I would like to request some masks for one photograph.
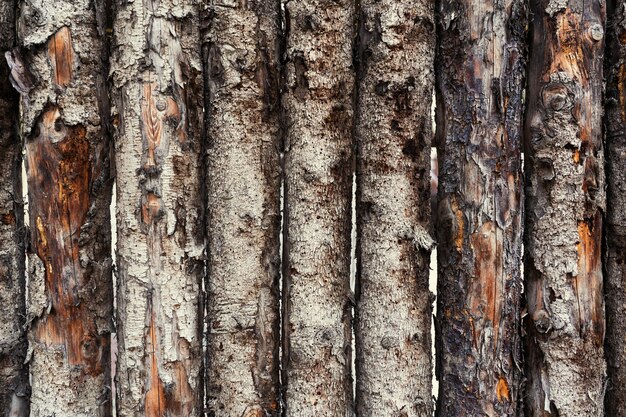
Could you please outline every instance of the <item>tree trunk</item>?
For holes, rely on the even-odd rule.
[[[280,21],[280,5],[278,1],[253,0],[229,5],[212,5],[206,22],[208,30],[204,37],[204,61],[208,90],[207,105],[207,137],[208,252],[207,309],[208,313],[207,378],[208,413],[213,416],[279,416],[279,368],[278,357],[279,335],[278,284],[280,262],[279,245],[280,223],[280,168],[278,116],[279,100],[278,46]]]
[[[0,88],[0,243],[0,311],[1,322],[0,326],[0,412],[2,416],[28,417],[28,367],[24,364],[27,350],[26,334],[24,330],[26,312],[25,307],[25,293],[24,216],[22,196],[21,165],[21,145],[18,133],[18,95],[12,87],[9,79],[10,69],[7,62],[3,58],[5,53],[9,53],[8,60],[12,59],[10,50],[15,46],[15,2],[10,0],[0,0]]]
[[[527,113],[525,131],[525,150],[527,169],[526,204],[526,253],[525,260],[527,302],[526,337],[527,416],[602,416],[605,370],[603,344],[605,323],[604,316],[601,251],[602,213],[604,206],[604,162],[601,133],[602,99],[602,61],[605,13],[604,2],[536,0],[530,3],[533,14]]]
[[[109,206],[110,192],[107,90],[104,83],[106,77],[103,12],[90,1],[57,1],[35,0],[21,2],[18,23],[18,34],[23,52],[14,51],[10,57],[13,83],[22,94],[21,119],[25,141],[31,234],[29,263],[28,311],[31,379],[32,385],[31,416],[111,416],[110,383],[110,335],[112,324],[112,295]]]
[[[524,84],[525,6],[521,0],[492,1],[442,0],[440,6],[437,87],[438,91],[437,130],[439,151],[438,256],[438,292],[437,375],[440,383],[437,410],[439,416],[517,416],[520,394],[520,306],[522,286],[521,273],[521,163],[522,91]]]
[[[304,0],[285,3],[286,23],[286,88],[283,102],[286,120],[285,167],[285,221],[284,318],[284,373],[286,416],[352,416],[352,390],[350,374],[351,296],[349,284],[352,160],[351,132],[352,128],[354,78],[352,67],[353,2],[345,0]]]
[[[608,382],[605,400],[606,414],[615,417],[626,417],[626,227],[626,147],[626,6],[623,1],[612,0],[607,3],[609,18],[605,61],[606,81],[605,117],[607,202],[605,235],[606,239],[605,265],[606,277],[606,351]]]
[[[428,232],[430,217],[430,152],[432,131],[431,104],[434,81],[433,67],[434,49],[434,8],[432,2],[416,0],[406,2],[366,0],[361,2],[358,53],[359,66],[358,105],[356,110],[357,164],[357,219],[358,263],[356,325],[356,366],[357,372],[356,407],[358,416],[432,416],[431,332],[432,298],[428,287],[430,252],[433,242]]]
[[[200,175],[203,85],[200,52],[198,5],[191,0],[179,1],[171,0],[136,2],[118,0],[114,25],[114,41],[112,59],[113,96],[115,101],[114,120],[117,125],[116,140],[118,268],[118,328],[119,354],[117,370],[118,416],[198,416],[202,414],[201,291],[203,264],[204,230],[200,188]]]

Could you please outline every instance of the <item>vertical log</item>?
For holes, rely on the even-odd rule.
[[[605,400],[605,411],[608,416],[626,417],[626,189],[626,114],[626,4],[622,1],[612,0],[607,2],[607,14],[609,18],[607,29],[605,65],[606,75],[605,118],[607,200],[605,234],[606,244],[605,260],[606,332],[606,351],[608,382]]]
[[[207,356],[207,397],[209,414],[215,416],[279,416],[279,370],[278,357],[279,335],[278,284],[280,262],[279,245],[280,223],[280,167],[278,114],[279,96],[278,44],[280,21],[280,1],[252,0],[230,4],[218,2],[212,3],[205,24],[209,27],[203,38],[203,58],[208,89],[207,102],[207,166],[206,181],[208,204],[207,236],[209,253],[207,291],[208,333]]]
[[[104,84],[106,72],[104,61],[105,52],[102,13],[89,1],[36,1],[21,1],[17,26],[22,52],[14,51],[10,56],[14,84],[22,94],[21,119],[24,131],[31,232],[29,259],[28,309],[31,381],[32,385],[31,416],[111,416],[110,383],[110,335],[112,324],[112,296],[109,205],[110,201],[108,121],[108,95]]]
[[[351,131],[352,127],[354,78],[352,68],[353,2],[346,0],[304,0],[287,2],[285,6],[286,28],[286,88],[283,102],[286,121],[285,166],[285,215],[284,324],[284,373],[286,416],[300,417],[313,416],[352,416],[352,390],[350,374],[351,298],[349,283],[352,164]]]
[[[430,195],[431,105],[434,82],[433,63],[435,44],[434,3],[426,0],[397,1],[393,0],[363,0],[360,4],[358,55],[359,69],[356,117],[357,157],[357,239],[358,265],[356,319],[356,408],[358,416],[432,416],[431,327],[432,302],[428,284],[430,255],[432,240],[429,234]]]
[[[527,299],[526,340],[527,416],[596,416],[602,414],[605,368],[603,347],[605,323],[604,316],[601,250],[602,214],[605,202],[604,189],[604,161],[601,132],[602,75],[605,17],[605,1],[570,0],[561,2],[535,0],[530,3],[533,17],[529,73],[528,106],[525,125],[526,185],[526,246],[525,263]]]
[[[113,27],[112,74],[116,136],[118,269],[118,329],[119,351],[117,371],[118,416],[198,416],[202,414],[201,291],[204,240],[203,213],[200,191],[200,176],[203,85],[201,65],[198,2],[186,0],[128,2],[117,0]]]
[[[440,383],[437,410],[439,416],[517,416],[520,394],[520,306],[522,286],[521,271],[521,165],[522,93],[524,78],[525,5],[523,1],[440,0],[440,6],[437,85],[438,95],[437,131],[440,161],[439,167],[438,240],[438,294],[437,375]]]
[[[10,84],[10,74],[11,50],[15,45],[15,29],[16,3],[11,0],[0,0],[0,68],[0,243],[0,311],[0,381],[0,415],[21,417],[28,416],[28,367],[24,364],[27,350],[26,334],[24,330],[25,318],[25,294],[24,217],[22,197],[21,166],[21,145],[18,133],[18,110],[19,96]],[[3,60],[6,52],[8,61]]]

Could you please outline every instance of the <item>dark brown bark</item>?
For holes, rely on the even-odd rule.
[[[214,4],[209,7],[204,36],[204,65],[207,84],[207,157],[206,186],[208,203],[207,230],[208,245],[207,294],[208,328],[207,343],[207,402],[209,414],[216,417],[240,416],[245,417],[278,416],[280,411],[279,390],[279,318],[278,301],[280,210],[279,84],[278,49],[280,18],[280,4],[278,0],[252,0],[231,6]]]
[[[109,209],[111,186],[109,175],[108,108],[107,90],[104,85],[106,69],[103,59],[105,52],[102,15],[90,1],[23,1],[18,26],[23,59],[17,51],[12,55],[13,62],[22,64],[13,79],[22,95],[21,117],[24,128],[31,234],[29,261],[29,294],[28,307],[31,379],[32,383],[31,416],[111,416],[110,383],[110,335],[112,324],[112,294]]]
[[[528,416],[593,416],[602,414],[605,372],[603,348],[605,322],[604,315],[601,251],[602,213],[604,206],[604,161],[601,131],[602,59],[604,41],[605,3],[580,0],[562,1],[536,0],[531,2],[532,22],[532,39],[529,68],[528,106],[525,125],[526,189],[526,217],[525,260],[527,316],[525,321],[527,362],[525,369],[527,384],[526,400]]]
[[[360,4],[359,36],[357,49],[359,53],[358,95],[356,113],[357,163],[357,251],[358,255],[355,334],[356,340],[356,407],[358,416],[432,416],[431,330],[432,300],[428,285],[430,253],[433,242],[428,232],[430,219],[430,159],[432,128],[431,105],[434,83],[433,63],[435,42],[434,5],[431,1],[362,0]]]
[[[605,120],[607,200],[605,231],[605,257],[606,335],[606,351],[608,382],[605,400],[605,404],[607,416],[620,417],[626,416],[626,168],[626,6],[623,1],[612,0],[607,2],[608,15],[605,60],[606,79]]]
[[[437,66],[437,128],[439,161],[438,246],[438,290],[437,375],[440,383],[437,410],[438,416],[517,416],[520,396],[520,306],[522,286],[521,275],[521,156],[522,96],[525,56],[525,5],[523,1],[443,0],[439,4],[439,40]]]
[[[11,0],[1,0],[0,6],[0,240],[0,324],[0,415],[21,417],[28,415],[28,367],[24,363],[27,350],[27,345],[25,329],[25,296],[24,215],[22,197],[21,164],[21,144],[18,134],[18,110],[19,96],[10,83],[10,69],[8,63],[4,58],[4,54],[9,53],[8,60],[12,63],[10,50],[15,46],[15,23],[16,3]]]
[[[285,3],[286,29],[286,84],[283,99],[286,135],[285,152],[285,208],[284,305],[284,373],[286,416],[296,417],[319,416],[352,416],[351,355],[351,295],[349,283],[352,164],[352,129],[354,78],[352,66],[352,50],[354,3],[349,0],[302,0]]]

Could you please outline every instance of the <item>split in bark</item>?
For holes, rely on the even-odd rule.
[[[429,1],[362,0],[360,4],[360,16],[357,55],[359,68],[356,116],[357,162],[357,212],[358,254],[356,312],[356,408],[358,416],[432,416],[431,328],[432,300],[428,285],[430,253],[433,242],[429,234],[430,203],[431,104],[434,82],[433,66],[435,33],[433,3]]]
[[[441,0],[439,4],[437,76],[437,140],[439,149],[438,258],[437,374],[439,382],[438,416],[518,416],[519,412],[521,374],[520,305],[522,295],[521,258],[522,225],[521,174],[522,93],[524,82],[526,9],[523,1]]]
[[[554,416],[565,417],[602,415],[605,374],[603,345],[605,324],[604,315],[601,253],[602,215],[605,203],[604,188],[604,160],[601,133],[602,74],[605,19],[605,2],[533,0],[531,4],[532,22],[532,38],[529,72],[528,106],[525,125],[526,187],[526,219],[525,260],[527,316],[525,322],[527,336],[525,340],[527,391],[525,396],[528,416]]]
[[[280,16],[280,1],[251,0],[245,3],[212,4],[203,23],[208,28],[203,35],[204,64],[207,87],[207,161],[206,184],[208,203],[207,220],[208,251],[207,310],[208,314],[207,379],[208,413],[213,416],[231,416],[254,417],[279,415],[279,367],[278,358],[279,336],[278,279],[280,265],[279,244],[280,222],[280,187],[278,55]]]
[[[21,52],[15,49],[10,55],[12,82],[22,95],[21,119],[24,130],[31,232],[29,256],[29,288],[28,309],[31,379],[32,383],[31,416],[111,416],[110,381],[110,333],[112,329],[112,294],[109,214],[110,194],[107,90],[104,85],[105,75],[102,10],[97,10],[91,1],[21,1],[18,30]]]
[[[351,361],[351,292],[349,284],[352,168],[353,160],[351,137],[353,109],[354,74],[352,70],[353,2],[345,0],[304,0],[287,2],[285,6],[286,28],[286,86],[283,102],[286,122],[285,165],[285,200],[284,313],[283,317],[284,355],[283,381],[285,393],[286,416],[300,417],[315,416],[353,416],[350,369]]]

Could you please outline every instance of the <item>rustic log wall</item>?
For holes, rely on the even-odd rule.
[[[605,0],[356,0],[141,0],[0,0],[0,49],[7,60],[0,67],[0,412],[12,416],[293,416],[432,416],[431,295],[428,288],[430,250],[437,244],[439,262],[437,342],[438,416],[626,416],[624,319],[625,143],[626,6],[618,0],[609,0],[610,22],[605,26]],[[116,178],[117,312],[113,311],[110,202]],[[436,205],[429,201],[431,144],[438,145],[439,187]],[[437,87],[437,135],[432,139],[432,90]],[[350,289],[351,249],[356,252],[356,294]],[[605,30],[607,34],[606,97],[602,100]],[[604,109],[607,149],[606,175],[601,124]],[[110,352],[111,332],[119,334],[118,352]],[[521,275],[522,236],[525,242],[525,284]],[[22,202],[22,183],[28,190],[28,206]],[[606,366],[604,298],[607,302]],[[111,370],[111,355],[118,355],[117,370]],[[350,218],[354,191],[356,223]],[[357,236],[356,248],[350,248],[351,231]],[[27,177],[21,178],[22,153]]]

